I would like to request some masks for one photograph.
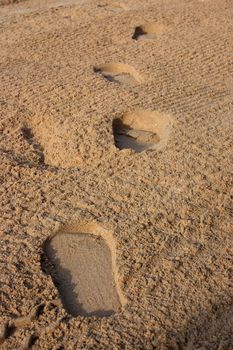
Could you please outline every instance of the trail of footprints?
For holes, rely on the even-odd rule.
[[[22,129],[23,136],[34,149],[38,156],[38,163],[64,168],[74,168],[83,164],[83,159],[79,153],[75,137],[72,137],[72,132],[68,123],[60,125],[59,122],[43,118],[38,118],[37,120],[24,126]],[[136,152],[141,152],[147,150],[152,150],[157,151],[162,149],[166,144],[172,124],[172,118],[154,111],[134,111],[121,116],[113,121],[113,134],[116,147],[120,150],[126,148],[134,150]],[[134,67],[128,64],[111,62],[99,65],[93,67],[94,72],[101,75],[110,82],[125,85],[143,84],[145,79]],[[159,23],[151,23],[143,25],[137,26],[136,25],[132,39],[137,40],[154,40],[157,36],[165,31],[165,27]],[[128,122],[126,115],[134,115],[134,121]],[[161,132],[162,125],[166,125],[165,131]],[[70,135],[65,139],[64,134]],[[141,128],[137,125],[141,123]]]
[[[96,223],[85,223],[62,228],[45,242],[42,255],[42,269],[49,274],[58,290],[64,307],[70,316],[99,317],[110,316],[119,311],[125,306],[126,302],[119,285],[119,279],[116,262],[116,250],[115,243],[112,233],[107,231]],[[112,126],[115,145],[118,149],[131,149],[137,152],[149,150],[157,151],[163,149],[167,143],[173,122],[172,117],[168,114],[145,110],[134,110],[126,113],[113,120]],[[42,120],[33,125],[27,125],[22,128],[23,136],[38,154],[40,162],[65,168],[74,167],[81,163],[78,156],[70,157],[71,153],[67,145],[67,140],[63,140],[64,133],[60,134],[60,125],[50,125],[48,121]],[[138,71],[130,65],[122,63],[107,63],[94,67],[94,72],[101,74],[104,78],[111,82],[121,84],[142,84],[144,79]],[[35,309],[31,315],[3,324],[0,330],[0,344],[10,337],[16,329],[27,325],[38,317],[44,305],[41,305]],[[132,39],[137,40],[153,40],[166,29],[163,25],[156,23],[137,26],[134,31]],[[22,349],[30,349],[38,338],[38,334],[31,334],[25,340]],[[125,8],[122,4],[116,3],[117,7]],[[59,325],[60,319],[55,326]]]

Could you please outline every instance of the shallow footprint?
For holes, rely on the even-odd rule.
[[[136,27],[134,33],[132,37],[132,39],[139,40],[155,40],[158,35],[163,33],[165,31],[165,27],[161,24],[157,23],[150,23],[152,24],[147,24],[139,26]]]
[[[38,116],[38,117],[28,121],[21,130],[24,137],[33,147],[39,158],[40,163],[52,166],[64,168],[74,168],[82,165],[83,163],[79,150],[79,145],[75,130],[70,124],[69,120],[63,121],[56,120],[55,118],[47,118]]]
[[[112,82],[116,82],[122,84],[131,84],[135,82],[139,83],[143,83],[143,79],[141,75],[131,66],[127,64],[119,63],[109,63],[107,64],[100,65],[94,67],[94,71],[98,73],[100,73],[108,80]]]
[[[129,9],[128,5],[123,2],[119,2],[113,1],[115,2],[110,1],[106,2],[97,6],[105,8],[106,7],[107,7],[113,10],[129,10]]]
[[[45,254],[55,268],[55,272],[49,271],[60,294],[64,305],[68,313],[74,316],[80,315],[85,316],[95,316],[99,317],[108,316],[120,310],[124,303],[124,299],[117,285],[117,273],[115,263],[115,250],[113,238],[102,229],[95,225],[86,225],[88,226],[69,227],[59,232],[50,240],[45,244]]]
[[[121,118],[118,118],[113,121],[113,131],[115,143],[116,147],[120,149],[132,149],[138,153],[147,150],[160,150],[166,145],[172,124],[172,120],[171,116],[163,113],[149,111],[145,110],[136,110],[138,111],[129,112],[125,113]]]

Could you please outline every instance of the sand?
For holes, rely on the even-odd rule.
[[[233,348],[232,327],[232,225],[231,216],[233,89],[233,11],[232,0],[131,0],[127,1],[93,0],[88,1],[27,0],[23,1],[0,1],[0,117],[1,141],[0,290],[0,349],[92,349],[227,350]]]

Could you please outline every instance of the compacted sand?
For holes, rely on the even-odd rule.
[[[10,1],[0,0],[0,104],[1,153],[0,310],[0,349],[49,349],[54,350],[99,349],[224,350],[233,348],[232,336],[231,223],[231,166],[233,106],[233,0],[145,0],[113,1],[38,0]]]

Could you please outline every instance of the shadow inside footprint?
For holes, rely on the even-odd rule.
[[[137,26],[135,29],[134,33],[132,37],[132,39],[137,40],[138,38],[139,37],[143,35],[145,35],[145,33],[142,27],[141,26]]]
[[[123,123],[121,119],[115,119],[113,122],[113,131],[115,142],[116,147],[120,149],[120,150],[125,149],[132,149],[136,152],[138,153],[144,151],[144,150],[148,150],[153,148],[154,144],[158,143],[160,139],[159,138],[157,134],[149,131],[139,130],[134,129]]]

